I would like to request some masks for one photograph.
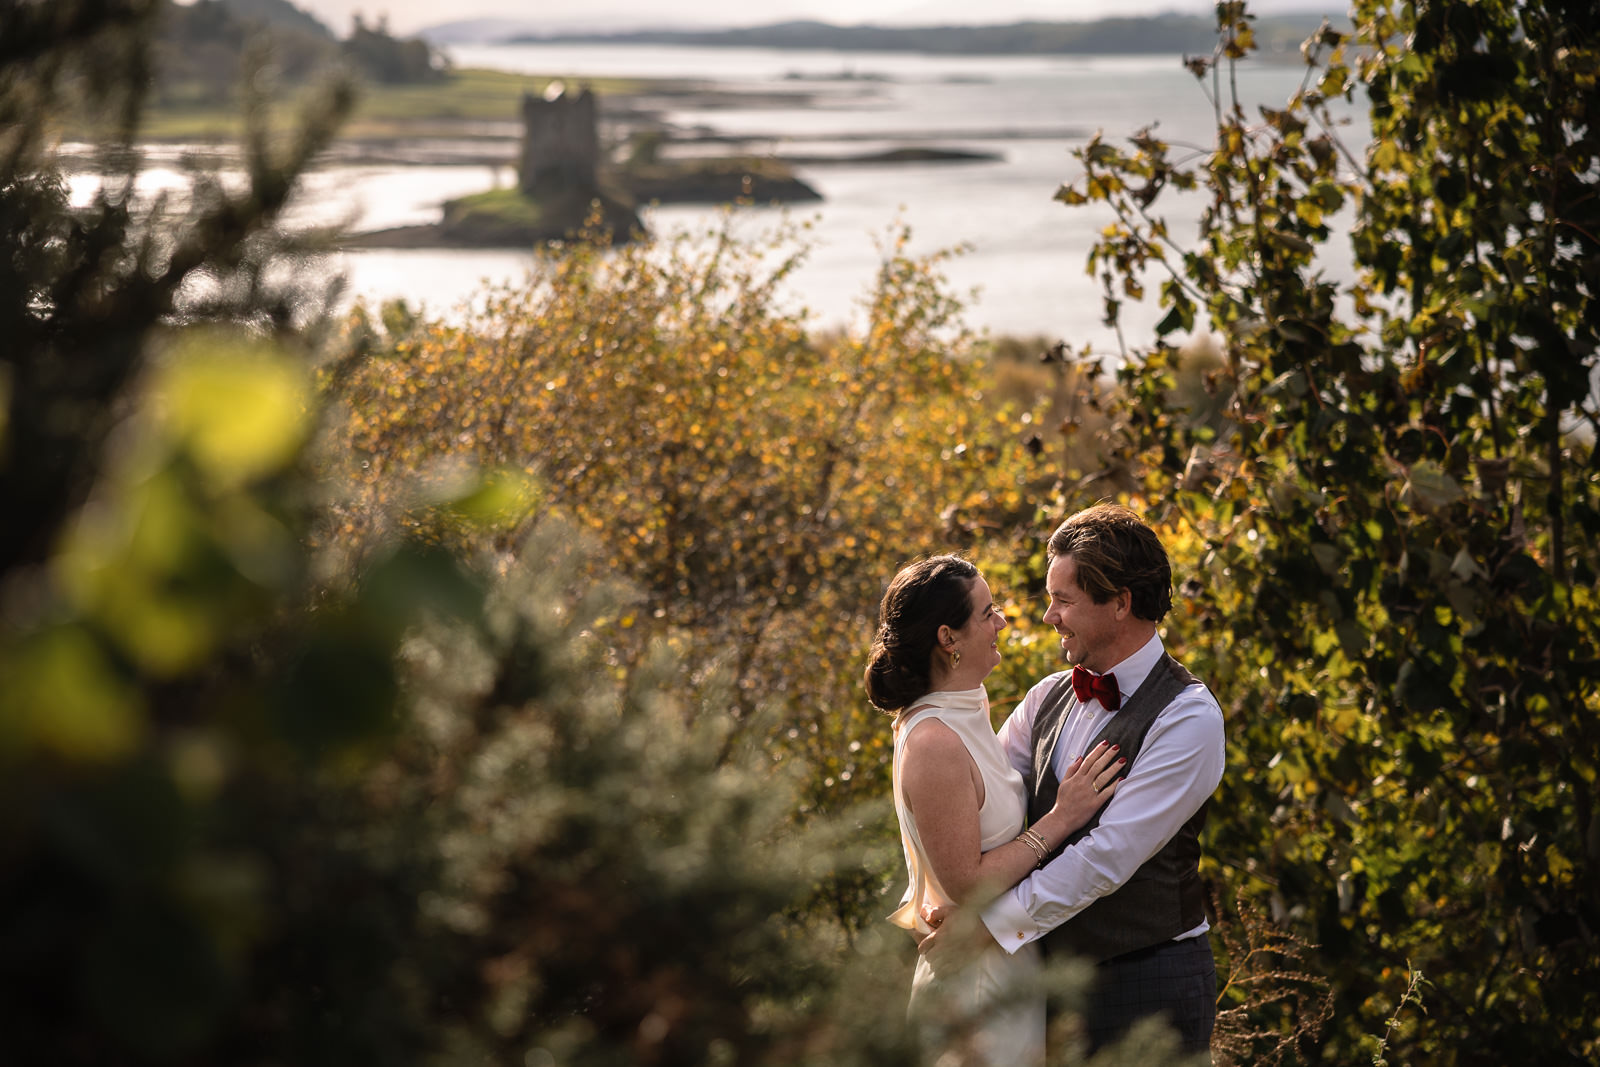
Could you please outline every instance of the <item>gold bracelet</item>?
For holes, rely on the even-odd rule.
[[[1049,855],[1050,849],[1040,834],[1031,828],[1026,828],[1018,835],[1017,840],[1025,841],[1036,854],[1036,866],[1042,866]]]
[[[1027,831],[1033,841],[1037,843],[1039,855],[1039,859],[1036,866],[1043,866],[1048,861],[1051,851],[1050,846],[1040,834],[1035,830],[1030,827]]]

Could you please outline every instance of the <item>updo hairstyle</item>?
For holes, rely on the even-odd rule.
[[[932,690],[931,665],[940,626],[962,629],[972,615],[971,587],[979,572],[973,564],[956,555],[941,555],[911,563],[895,574],[881,603],[879,622],[863,681],[871,704],[891,714],[907,707]]]

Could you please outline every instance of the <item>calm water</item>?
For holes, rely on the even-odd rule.
[[[1090,208],[1069,208],[1051,199],[1059,186],[1079,174],[1070,152],[1098,130],[1117,140],[1152,122],[1170,143],[1208,144],[1214,124],[1211,103],[1177,57],[987,58],[629,46],[456,46],[455,64],[580,78],[605,75],[702,78],[763,92],[763,106],[732,109],[666,109],[666,119],[681,129],[752,139],[742,151],[828,156],[911,144],[997,152],[998,162],[901,165],[805,165],[799,173],[825,200],[789,209],[791,219],[812,222],[810,257],[791,282],[791,299],[826,326],[852,322],[873,278],[884,238],[897,223],[911,227],[913,253],[965,247],[944,270],[954,292],[978,291],[969,303],[968,322],[999,333],[1038,334],[1109,347],[1096,282],[1084,273],[1086,250],[1109,216]],[[349,219],[367,229],[435,221],[443,200],[515,180],[509,166],[366,166],[313,174],[301,217]],[[398,297],[446,315],[488,283],[513,283],[525,276],[531,257],[512,251],[367,250],[342,254],[332,266],[348,275],[351,293],[374,300]],[[1239,90],[1249,102],[1281,105],[1301,81],[1302,68],[1262,65],[1242,69]],[[659,232],[703,231],[722,218],[721,208],[676,206],[646,209],[646,223]],[[755,236],[779,222],[780,209],[743,207],[734,214],[735,229]],[[1175,237],[1192,236],[1199,204],[1192,201],[1168,212]],[[1160,315],[1153,307],[1127,314],[1130,328],[1149,327]],[[811,93],[810,101],[770,99],[773,93]],[[1365,140],[1364,130],[1346,134],[1354,146]]]

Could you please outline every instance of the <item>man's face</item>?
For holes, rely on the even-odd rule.
[[[1120,605],[1126,594],[1097,605],[1078,584],[1076,564],[1070,555],[1053,558],[1047,573],[1048,608],[1042,619],[1060,636],[1060,643],[1069,663],[1100,673],[1113,666],[1120,657],[1122,622]]]

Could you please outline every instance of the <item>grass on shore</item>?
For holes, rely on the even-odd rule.
[[[495,189],[451,200],[446,208],[446,221],[458,224],[471,221],[508,226],[538,226],[548,221],[546,205],[538,199],[525,197],[516,187]]]
[[[340,138],[354,140],[463,135],[463,124],[511,123],[507,132],[484,128],[485,135],[514,136],[520,123],[519,102],[524,91],[541,95],[554,78],[550,76],[517,74],[486,69],[467,68],[452,71],[447,81],[395,86],[365,83],[360,87],[354,112],[341,131]],[[144,113],[141,138],[156,141],[237,141],[243,130],[241,102],[234,96],[197,100],[197,94],[178,91],[168,94],[175,102],[155,104]],[[588,78],[568,83],[588,86],[603,97],[640,91],[647,83],[639,79]],[[273,119],[287,129],[306,91],[284,95],[274,106]]]

